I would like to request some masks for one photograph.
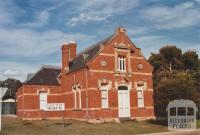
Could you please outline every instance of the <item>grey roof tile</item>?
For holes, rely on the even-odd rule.
[[[86,49],[82,52],[78,54],[76,58],[70,62],[69,67],[69,72],[71,72],[75,71],[84,67],[86,67],[86,63],[95,56],[96,56],[96,53],[97,55],[101,48],[102,43],[103,44],[105,44],[112,39],[114,35],[112,35],[103,40],[93,45]]]

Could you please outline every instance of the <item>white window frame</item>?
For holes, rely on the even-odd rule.
[[[143,108],[144,106],[144,92],[143,87],[138,87],[137,90],[137,96],[138,104],[138,108]],[[139,96],[139,94],[140,92],[141,96]]]
[[[118,56],[118,70],[122,72],[125,72],[126,70],[126,57]]]
[[[48,97],[47,99],[48,93],[46,92],[39,92],[39,100],[40,106],[40,110],[45,110],[46,109],[47,101]],[[43,96],[42,97],[42,95],[43,95]]]
[[[108,96],[108,86],[106,85],[102,85],[100,89],[101,93],[100,97],[101,95],[100,99],[101,97],[101,108],[105,109],[108,108],[109,108],[109,104],[108,101],[109,103]],[[107,97],[103,97],[103,92],[105,92],[106,96]]]
[[[77,96],[75,88],[73,91],[74,95],[74,109],[77,109],[77,102],[76,104],[77,100]]]
[[[81,100],[81,91],[78,87],[77,89],[78,94],[79,92],[79,108],[77,109],[81,109],[82,105],[80,104],[82,103]]]
[[[81,109],[82,107],[81,96],[81,92],[80,88],[75,88],[74,90],[73,88],[74,98],[74,109]],[[79,106],[77,106],[77,98],[79,98]],[[79,96],[77,96],[78,94],[76,93],[79,93]]]

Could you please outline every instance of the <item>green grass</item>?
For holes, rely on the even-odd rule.
[[[121,123],[114,123],[94,124],[88,124],[87,122],[83,122],[71,120],[66,120],[65,123],[66,121],[65,127],[63,127],[61,119],[60,121],[48,121],[48,127],[46,127],[45,121],[23,121],[18,119],[4,118],[2,122],[2,132],[0,132],[0,135],[122,135],[139,134],[143,133],[162,132],[167,131],[167,126],[162,125],[158,125],[161,124],[154,121],[139,121],[141,122],[133,121],[125,121]],[[200,126],[200,122],[198,122],[199,127]]]

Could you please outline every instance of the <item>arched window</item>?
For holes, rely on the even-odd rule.
[[[118,70],[123,72],[126,71],[126,58],[122,56],[119,56],[118,59]]]
[[[128,87],[126,86],[120,86],[119,85],[118,90],[128,90]]]

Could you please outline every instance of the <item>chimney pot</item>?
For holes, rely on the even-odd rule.
[[[68,44],[70,50],[69,51],[69,56],[70,58],[69,59],[70,61],[74,59],[76,56],[76,50],[77,46],[75,41],[73,40],[69,42],[69,46]]]
[[[69,44],[65,41],[64,43],[63,41],[63,45],[67,45]]]
[[[68,43],[75,44],[76,44],[76,41],[74,40],[72,40]]]

